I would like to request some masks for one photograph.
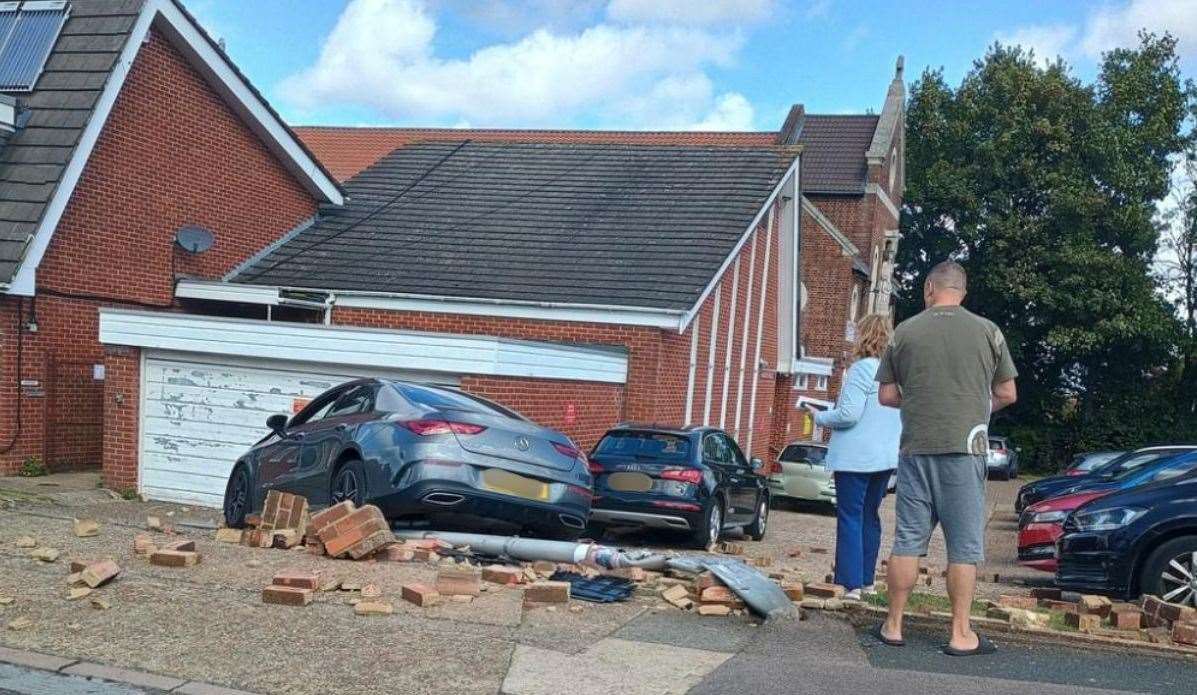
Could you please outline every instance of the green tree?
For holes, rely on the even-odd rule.
[[[995,44],[955,89],[946,84],[940,71],[927,71],[912,87],[907,116],[907,190],[901,225],[904,239],[899,255],[900,319],[921,310],[921,281],[931,265],[950,256],[960,261],[970,273],[967,306],[1002,326],[1021,373],[1020,400],[995,426],[1022,436],[1028,458],[1038,463],[1055,462],[1078,446],[1130,446],[1162,435],[1170,426],[1144,417],[1174,355],[1180,327],[1174,310],[1161,296],[1152,267],[1160,240],[1155,208],[1169,191],[1171,162],[1189,141],[1184,129],[1194,90],[1180,75],[1173,37],[1143,33],[1139,47],[1106,53],[1094,84],[1083,84],[1061,60],[1043,67],[1024,49]]]

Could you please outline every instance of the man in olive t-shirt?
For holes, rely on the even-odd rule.
[[[925,554],[932,531],[937,524],[943,527],[948,557],[948,588],[953,610],[952,636],[945,650],[950,655],[969,655],[993,652],[993,645],[972,632],[969,617],[975,588],[977,564],[983,560],[984,541],[986,460],[990,414],[1016,400],[1015,368],[1001,331],[991,322],[959,306],[966,293],[966,277],[962,267],[948,260],[932,269],[924,286],[925,311],[898,326],[877,372],[881,404],[900,408],[903,425],[896,497],[897,521],[893,551],[888,566],[889,617],[876,633],[885,644],[901,644],[902,611],[917,579],[919,558]]]

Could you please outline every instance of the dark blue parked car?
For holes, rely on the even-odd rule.
[[[1130,599],[1140,594],[1156,595],[1175,603],[1197,607],[1197,470],[1178,478],[1169,478],[1098,498],[1076,509],[1065,521],[1064,532],[1057,545],[1058,560],[1056,582],[1062,588],[1084,592],[1104,593]]]
[[[1129,467],[1101,476],[1086,476],[1077,484],[1062,490],[1056,496],[1060,496],[1088,492],[1099,492],[1105,494],[1129,489],[1161,480],[1176,478],[1197,468],[1197,450],[1169,456],[1163,456],[1136,467]]]
[[[1097,468],[1087,475],[1061,475],[1041,479],[1022,486],[1016,498],[1015,508],[1020,514],[1025,508],[1043,500],[1065,494],[1064,491],[1079,485],[1095,481],[1108,480],[1129,470],[1136,469],[1157,460],[1197,450],[1197,446],[1187,445],[1173,445],[1142,448],[1122,455]]]

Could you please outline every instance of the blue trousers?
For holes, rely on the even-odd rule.
[[[873,473],[835,472],[837,516],[837,526],[835,582],[850,590],[873,584],[881,536],[881,526],[879,511],[892,471],[887,470]]]

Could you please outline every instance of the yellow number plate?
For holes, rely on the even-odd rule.
[[[483,487],[490,491],[529,499],[544,500],[549,499],[549,484],[499,469],[487,469],[482,474]]]
[[[607,483],[610,488],[617,491],[638,492],[646,492],[651,490],[653,485],[653,479],[649,476],[643,473],[635,472],[617,472],[609,475],[607,479]]]

